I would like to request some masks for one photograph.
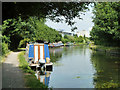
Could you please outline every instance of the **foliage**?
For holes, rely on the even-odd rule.
[[[31,26],[30,23],[22,20],[20,16],[18,19],[8,19],[4,21],[3,20],[2,31],[2,35],[6,37],[9,41],[10,42],[7,41],[9,44],[9,49],[14,50],[12,49],[17,49],[20,41],[21,40],[25,38],[32,38],[32,34],[34,29],[35,28]],[[3,39],[3,41],[7,42],[6,41],[6,40]]]
[[[8,44],[7,44],[3,42],[2,45],[2,55],[3,55],[7,54],[9,50],[8,49]]]
[[[22,19],[26,19],[32,16],[33,18],[34,16],[39,17],[48,18],[57,22],[62,21],[64,20],[58,17],[64,16],[63,17],[65,18],[65,22],[69,24],[70,25],[74,24],[73,20],[75,17],[79,17],[81,19],[79,12],[80,13],[84,13],[85,10],[89,8],[88,7],[89,3],[87,2],[34,2],[30,3],[26,2],[22,3],[24,2],[11,2],[7,3],[5,2],[2,4],[3,8],[3,21],[10,18],[15,18],[19,16],[23,17],[22,18]],[[77,28],[76,27],[74,28],[73,29],[73,30]],[[9,11],[9,12],[6,11],[10,10]]]
[[[20,64],[19,66],[25,73],[29,73],[34,74],[34,71],[29,67],[28,63],[25,59],[24,54],[26,52],[21,52],[18,56]]]
[[[3,37],[0,30],[0,57],[7,55],[9,51],[8,46],[9,41],[10,42],[9,38],[8,38],[4,35]]]
[[[74,37],[69,35],[65,35],[64,38],[65,42],[69,42],[67,41],[71,42],[74,42]]]
[[[65,43],[69,42],[69,40],[67,39],[62,38],[62,42]]]
[[[106,82],[102,84],[99,84],[99,83],[94,87],[97,88],[118,88],[119,83],[118,85],[118,83],[110,82]]]
[[[2,42],[6,43],[10,43],[10,38],[5,35],[0,38],[2,38]]]
[[[60,41],[62,36],[59,34],[59,32],[54,29],[51,28],[46,25],[45,24],[43,20],[45,19],[40,19],[42,20],[36,20],[35,23],[36,23],[35,26],[36,30],[35,31],[35,40],[40,40],[47,41],[53,43],[51,42],[56,42]]]
[[[22,20],[20,16],[18,19],[9,19],[4,21],[3,24],[2,29],[4,30],[2,31],[3,37],[3,41],[9,43],[9,49],[13,50],[18,48],[18,46],[21,47],[25,47],[26,43],[30,41],[35,41],[39,40],[51,42],[55,42],[60,41],[62,36],[59,33],[59,32],[54,29],[51,28],[46,25],[45,24],[45,19],[39,19],[36,17],[30,17],[30,18],[26,20]]]
[[[119,9],[120,5],[120,2],[103,2],[101,3],[97,3],[95,7],[94,6],[94,10],[93,12],[95,16],[93,18],[94,26],[90,34],[92,38],[90,39],[94,40],[95,44],[103,45],[108,46],[120,46],[120,7]]]
[[[64,35],[64,39],[68,39],[67,35]]]
[[[19,47],[21,47],[25,48],[26,47],[26,43],[31,41],[30,40],[29,38],[24,38],[26,39],[21,40],[19,44]]]
[[[74,36],[75,40],[75,42],[80,43],[82,43],[84,39],[83,38],[82,36],[76,37],[78,36]]]
[[[73,42],[79,43],[83,43],[83,41],[86,41],[84,43],[87,43],[88,41],[89,40],[85,37],[79,36],[79,37],[76,35],[72,36],[68,35],[65,35],[63,39],[62,37],[62,42],[65,43],[70,42],[74,43]]]
[[[69,34],[67,37],[69,41],[73,43],[74,41],[74,37],[73,36],[69,36]]]

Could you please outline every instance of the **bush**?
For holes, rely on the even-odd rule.
[[[4,43],[2,43],[2,55],[3,55],[7,54],[9,50],[8,49],[8,44]]]
[[[73,43],[74,41],[74,37],[69,35],[67,36],[69,41]]]
[[[26,47],[26,43],[31,41],[30,40],[29,38],[24,38],[26,39],[21,40],[19,44],[20,49],[21,47],[24,48]]]
[[[69,40],[67,39],[62,38],[62,42],[65,43],[69,42]]]

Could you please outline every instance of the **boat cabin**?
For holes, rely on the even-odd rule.
[[[48,66],[52,65],[50,62],[49,48],[47,44],[41,43],[37,43],[33,44],[29,44],[28,57],[30,64],[30,65],[35,64],[37,64],[37,66],[40,65],[41,66],[45,64],[45,68],[46,67],[48,67],[46,65],[50,65]]]

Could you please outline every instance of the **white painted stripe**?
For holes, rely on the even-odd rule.
[[[38,46],[35,46],[35,62],[38,61]]]
[[[43,46],[40,46],[40,59],[44,59],[43,56]]]

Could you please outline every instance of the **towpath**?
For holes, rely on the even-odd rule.
[[[2,88],[24,88],[25,87],[24,82],[23,74],[21,70],[19,68],[18,54],[21,52],[11,52],[6,59],[2,66]]]

